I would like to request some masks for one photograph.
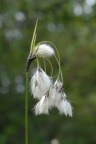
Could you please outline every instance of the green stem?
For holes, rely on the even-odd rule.
[[[40,67],[40,65],[38,57],[36,57],[37,66]]]
[[[28,72],[26,72],[26,89],[25,102],[25,144],[28,144]]]
[[[46,63],[44,58],[43,57],[44,65],[44,70],[46,73]]]
[[[43,58],[46,60],[47,60],[51,67],[51,78],[53,74],[53,67],[49,59],[45,57]]]
[[[55,54],[55,58],[58,64],[59,68],[59,75],[61,75],[61,79],[63,84],[64,84],[63,79],[62,68],[61,70],[60,60],[59,62],[57,58]]]

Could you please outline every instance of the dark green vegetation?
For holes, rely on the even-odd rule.
[[[64,85],[65,91],[71,101],[74,108],[74,115],[72,118],[58,115],[58,111],[55,109],[51,111],[49,116],[44,115],[36,117],[31,110],[36,102],[29,94],[29,144],[51,144],[51,140],[55,138],[59,140],[60,144],[96,144],[96,4],[93,2],[96,0],[86,0],[85,2],[82,0],[51,0],[47,1],[41,0],[0,0],[0,144],[24,144],[25,140],[24,135],[24,110],[25,88],[25,67],[26,59],[29,53],[30,45],[33,31],[36,19],[38,14],[39,22],[38,29],[37,42],[44,40],[48,40],[54,43],[57,47],[59,51],[61,58],[61,63],[63,72],[64,80]],[[52,59],[55,68],[54,70],[56,74],[58,69],[54,59]],[[34,63],[30,70],[30,77],[31,75],[32,68],[37,65]],[[48,66],[48,73],[50,73],[49,64]]]

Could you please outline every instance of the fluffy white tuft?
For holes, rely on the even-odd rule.
[[[51,87],[50,98],[51,104],[51,108],[53,106],[57,107],[60,113],[60,114],[64,114],[65,116],[70,115],[68,116],[72,117],[72,107],[70,103],[66,100],[67,95],[65,93],[63,89],[63,85],[59,78],[57,78],[57,80],[55,82],[53,87]]]
[[[54,55],[54,51],[52,47],[50,45],[46,44],[41,44],[36,47],[35,48],[33,52],[33,54],[34,54],[39,57],[49,57],[53,55]]]
[[[73,109],[70,103],[70,102],[67,101],[66,104],[67,102],[67,112],[70,117],[72,117],[72,109]]]
[[[34,98],[41,99],[42,96],[49,90],[51,83],[52,83],[50,78],[49,77],[41,68],[37,68],[37,70],[33,77],[32,76],[30,84],[31,90],[31,91],[33,95]]]
[[[50,108],[52,108],[53,107],[55,103],[55,98],[56,100],[55,96],[56,98],[56,93],[57,93],[55,88],[52,86],[51,85],[49,92],[49,98]]]
[[[39,101],[35,107],[35,113],[36,115],[45,114],[49,114],[48,107],[49,109],[49,105],[48,98],[45,96],[43,96],[40,101]]]
[[[72,117],[72,107],[70,103],[66,100],[61,100],[61,102],[59,104],[58,109],[60,113],[61,114],[65,114],[65,116],[70,115],[68,116]]]
[[[62,89],[63,85],[59,78],[58,77],[54,84],[54,88],[55,86],[57,90],[60,91]]]
[[[67,112],[66,101],[62,100],[58,108],[60,113],[61,114],[65,114],[65,116],[67,116]]]
[[[61,93],[57,93],[55,98],[55,102],[54,106],[58,108],[59,108],[61,101]]]
[[[58,91],[61,91],[63,85],[59,78],[58,77],[54,84],[54,86],[50,88],[50,97],[49,95],[50,99],[50,105],[53,106],[58,106],[59,101],[61,100],[61,95],[64,99],[65,97],[64,93]]]

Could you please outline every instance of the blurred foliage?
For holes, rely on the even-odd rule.
[[[55,109],[51,111],[49,116],[42,115],[36,117],[31,109],[33,108],[36,101],[31,98],[29,93],[29,144],[57,144],[52,142],[53,139],[57,139],[60,144],[96,144],[96,1],[94,0],[48,0],[50,1],[42,0],[0,0],[0,144],[24,144],[25,141],[24,136],[24,108],[25,86],[25,69],[26,59],[28,55],[33,31],[37,15],[39,19],[37,42],[44,40],[50,41],[54,43],[58,49],[61,57],[61,63],[63,72],[65,92],[67,93],[69,99],[71,99],[74,109],[74,114],[72,118],[67,117],[58,115],[58,111]],[[55,73],[58,73],[58,68],[53,59],[54,69]],[[30,73],[29,80],[32,74],[32,69],[36,67],[35,62],[30,69]]]

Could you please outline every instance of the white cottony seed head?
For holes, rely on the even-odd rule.
[[[39,101],[35,107],[35,113],[36,115],[45,114],[49,114],[48,110],[49,108],[49,104],[48,97],[46,95],[42,97],[40,101]]]
[[[39,57],[49,57],[53,55],[54,55],[54,51],[52,47],[50,45],[46,44],[41,44],[37,46],[34,48],[33,54]]]
[[[67,112],[70,117],[72,117],[72,109],[73,109],[70,103],[70,102],[67,101],[66,104],[67,102]]]
[[[59,78],[57,78],[57,80],[55,82],[53,88],[51,85],[49,93],[50,95],[49,94],[50,102],[50,107],[55,106],[57,109],[58,107],[58,109],[60,113],[60,114],[64,114],[65,116],[70,115],[68,116],[72,117],[72,107],[70,103],[70,101],[69,103],[66,99],[67,95],[65,93],[63,89],[63,85]]]
[[[57,79],[54,84],[54,85],[50,87],[49,93],[50,103],[50,107],[54,107],[52,106],[58,107],[59,104],[57,104],[61,102],[61,98],[64,99],[67,97],[63,90],[62,86],[63,87],[62,81],[61,83],[60,79],[57,78]]]
[[[48,91],[50,87],[52,82],[51,81],[51,80],[47,74],[40,68],[37,68],[37,70],[33,77],[31,79],[30,85],[31,91],[33,95],[34,98],[41,99],[42,96]]]
[[[68,116],[72,117],[72,107],[70,103],[66,100],[61,100],[61,101],[58,106],[58,111],[59,109],[60,114],[65,114],[65,116],[70,115]]]
[[[56,82],[55,80],[54,87],[58,90],[56,91],[60,91],[62,89],[63,85],[59,78],[57,78]]]

